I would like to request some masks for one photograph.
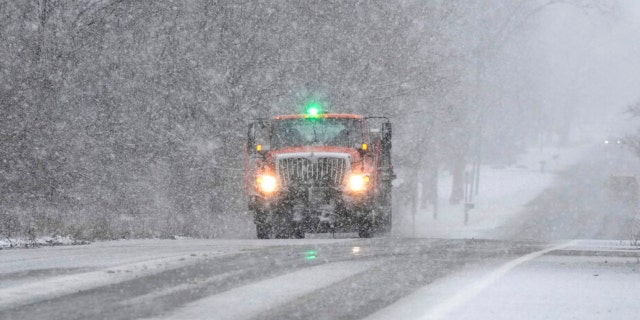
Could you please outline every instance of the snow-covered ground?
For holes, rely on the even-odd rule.
[[[585,241],[579,240],[565,244],[556,251],[528,255],[512,261],[489,261],[469,267],[419,290],[388,307],[380,310],[366,319],[368,320],[389,319],[574,319],[637,319],[640,314],[640,304],[637,299],[640,295],[640,261],[637,257],[638,248],[630,245],[627,241]]]
[[[48,236],[46,237],[41,237],[31,240],[26,239],[22,238],[12,238],[0,239],[0,250],[6,248],[22,248],[31,247],[48,246],[71,245],[77,245],[90,243],[88,241],[76,240],[69,236]]]
[[[360,262],[346,261],[320,265],[298,271],[238,288],[193,302],[168,315],[161,318],[164,319],[211,319],[211,315],[215,315],[215,319],[247,319],[257,316],[263,311],[294,300],[314,291],[328,286],[356,274],[361,273],[379,264],[374,262]]]
[[[194,239],[166,240],[125,240],[94,243],[82,246],[59,246],[20,250],[0,250],[0,309],[27,304],[88,289],[104,286],[183,267],[213,258],[273,246],[291,245],[290,240],[198,240]],[[345,239],[305,239],[294,243],[298,245],[313,245],[349,241]]]
[[[386,319],[637,319],[640,314],[640,305],[637,298],[640,294],[640,272],[639,247],[627,239],[613,240],[577,240],[562,243],[553,251],[546,250],[512,260],[497,259],[484,261],[442,278],[368,317],[369,320]],[[462,205],[450,206],[446,198],[451,187],[451,176],[445,176],[440,183],[440,212],[437,220],[433,220],[431,210],[422,210],[416,215],[415,235],[419,237],[460,238],[499,238],[501,227],[511,220],[522,216],[524,207],[553,183],[558,171],[578,162],[587,152],[587,147],[561,150],[531,151],[520,159],[519,165],[506,168],[482,167],[480,194],[474,200],[476,208],[471,211],[468,225],[464,224],[464,210]],[[396,232],[408,235],[413,233],[410,214],[405,214]],[[545,172],[541,172],[539,163],[546,160]],[[619,170],[620,162],[615,161],[611,165]]]
[[[447,198],[451,192],[452,176],[443,171],[439,180],[439,209],[437,219],[433,219],[432,208],[422,209],[415,215],[415,227],[410,210],[404,210],[396,219],[393,232],[398,235],[408,236],[444,238],[480,238],[489,239],[499,237],[499,230],[508,220],[516,218],[526,204],[542,193],[555,179],[557,172],[579,161],[588,149],[588,145],[564,149],[548,148],[542,150],[533,149],[519,157],[519,161],[514,165],[497,167],[481,166],[479,194],[473,196],[474,209],[470,210],[468,224],[464,224],[464,204],[450,205]],[[545,161],[544,171],[541,170],[540,161]]]
[[[44,247],[33,250],[0,250],[0,257],[11,254],[11,259],[0,259],[0,274],[24,272],[32,270],[73,268],[94,269],[106,268],[123,265],[159,259],[178,259],[186,257],[206,259],[209,257],[235,253],[260,248],[275,246],[290,245],[291,241],[284,239],[258,240],[231,240],[219,239],[215,240],[197,239],[163,240],[157,239],[146,239],[142,240],[122,240],[97,242],[82,246],[66,246]],[[350,239],[303,239],[295,242],[299,245],[330,243],[346,241]]]

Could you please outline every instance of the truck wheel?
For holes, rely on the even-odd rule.
[[[387,233],[391,232],[392,228],[392,206],[391,195],[390,191],[386,191],[383,195],[377,205],[377,209],[381,217],[379,224],[379,230],[382,232]]]
[[[391,232],[392,228],[392,217],[391,208],[389,207],[383,209],[383,217],[381,220],[380,225],[381,223],[380,228],[382,232],[387,233]]]
[[[361,238],[368,238],[372,237],[373,233],[373,226],[369,218],[365,216],[361,218],[358,224],[358,236]]]
[[[391,213],[389,213],[389,215],[387,217],[385,227],[385,231],[386,233],[390,233],[392,230],[393,221]]]
[[[268,212],[264,210],[256,210],[254,213],[254,222],[256,226],[256,234],[258,239],[269,239],[270,235],[272,231],[272,226],[270,222],[269,223]]]

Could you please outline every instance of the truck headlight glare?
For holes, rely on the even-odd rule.
[[[366,189],[370,179],[368,175],[351,175],[349,179],[349,189],[352,191],[361,191],[365,189]]]
[[[260,191],[264,192],[265,193],[271,193],[275,191],[276,191],[277,186],[275,177],[266,175],[261,176],[257,177],[256,181],[258,185]]]

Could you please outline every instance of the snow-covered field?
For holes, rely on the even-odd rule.
[[[408,236],[446,238],[481,238],[485,239],[498,238],[500,229],[509,219],[516,219],[524,206],[531,201],[553,182],[556,177],[557,172],[577,162],[589,148],[582,146],[565,149],[547,148],[543,150],[533,149],[527,153],[520,156],[519,160],[514,166],[496,167],[482,166],[480,172],[480,183],[479,194],[473,197],[474,209],[470,210],[468,224],[464,224],[464,204],[450,205],[448,201],[448,197],[451,191],[452,177],[446,173],[441,175],[439,182],[439,209],[437,219],[433,219],[432,208],[422,209],[415,215],[415,226],[409,209],[397,216],[394,227],[394,233],[399,235]],[[540,170],[540,161],[545,161],[545,171]]]

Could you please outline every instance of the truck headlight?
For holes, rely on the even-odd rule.
[[[267,175],[261,175],[263,176],[258,176],[256,179],[257,184],[260,191],[267,194],[272,193],[277,190],[277,185],[275,177]]]
[[[350,191],[358,192],[366,189],[369,183],[370,178],[369,175],[351,175],[349,178],[349,182],[348,186]]]

